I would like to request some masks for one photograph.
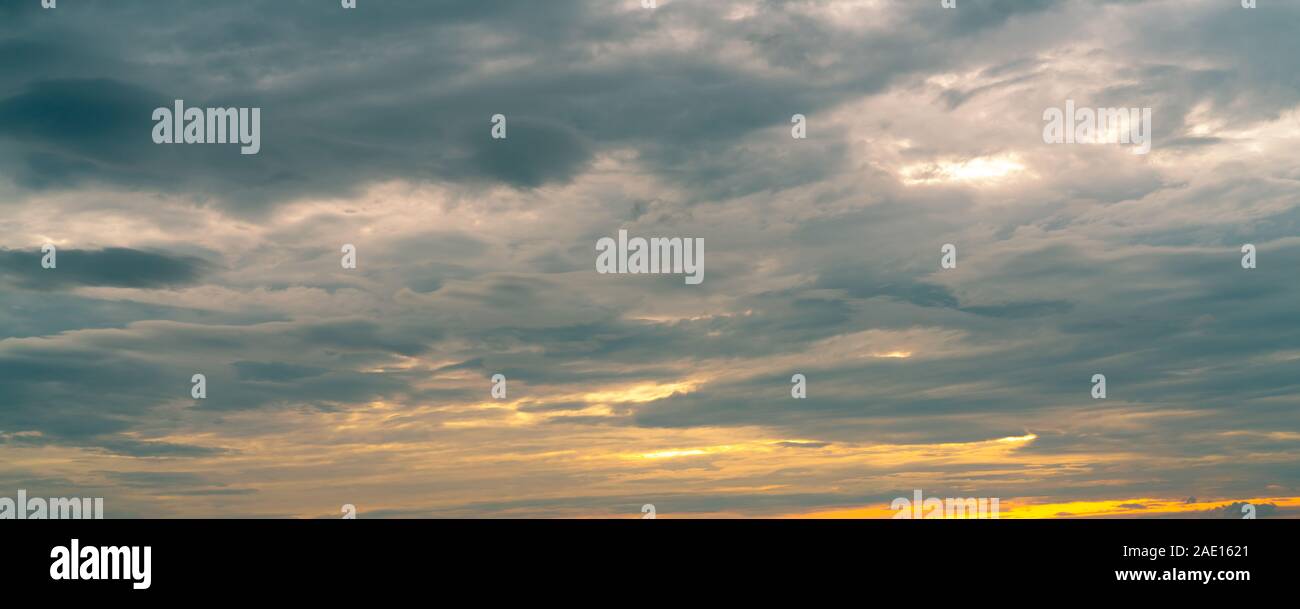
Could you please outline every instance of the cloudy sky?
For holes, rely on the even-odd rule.
[[[648,502],[661,517],[890,516],[893,497],[1000,497],[1003,516],[1222,516],[1242,501],[1260,504],[1260,516],[1300,514],[1300,1],[1266,0],[1247,10],[1235,0],[962,0],[951,10],[934,0],[660,0],[649,10],[638,0],[362,0],[350,11],[334,0],[61,0],[48,11],[36,0],[3,0],[0,12],[0,495],[104,496],[108,517],[336,517],[349,502],[365,517],[637,517]],[[152,111],[180,99],[192,107],[261,107],[261,153],[241,156],[236,145],[154,145]],[[680,275],[597,274],[594,244],[623,228],[633,235],[705,239],[705,282],[687,286]],[[1045,144],[1043,113],[1069,100],[1081,107],[1152,108],[1154,139],[1146,156],[1126,146]],[[957,269],[939,268],[943,243],[958,247]],[[491,115],[507,116],[507,139],[491,139]],[[791,398],[792,374],[806,375],[808,399]],[[1242,269],[1241,246],[1257,246],[1257,269]],[[357,269],[342,268],[342,244],[356,244]],[[807,139],[792,138],[792,114],[807,116]],[[191,398],[192,375],[206,375],[207,399]],[[506,400],[488,393],[495,373],[507,376]],[[42,269],[42,245],[57,246],[57,268]],[[1104,373],[1108,397],[1093,400],[1091,378]]]

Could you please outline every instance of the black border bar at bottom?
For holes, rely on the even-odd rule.
[[[0,521],[0,577],[7,594],[20,593],[27,598],[118,597],[125,601],[247,598],[272,592],[302,598],[408,594],[445,599],[518,596],[517,600],[607,599],[609,586],[671,600],[700,590],[762,598],[892,591],[1011,593],[1044,586],[1069,592],[1103,592],[1124,599],[1130,591],[1168,598],[1291,589],[1300,521],[1290,520],[595,520],[158,520]],[[52,571],[65,576],[71,565],[56,565],[75,542],[83,555],[92,548],[150,548],[149,584],[137,590],[131,576],[105,580],[53,579]]]

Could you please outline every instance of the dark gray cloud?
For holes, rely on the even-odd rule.
[[[998,2],[945,13],[906,7],[916,22],[941,25],[885,32],[882,40],[856,38],[808,15],[800,3],[766,3],[763,20],[727,21],[711,8],[682,3],[653,12],[624,14],[610,3],[570,0],[545,3],[464,0],[392,2],[347,14],[319,1],[255,2],[215,7],[193,0],[181,0],[161,10],[138,7],[65,7],[55,20],[39,11],[13,9],[12,22],[20,26],[3,43],[32,61],[12,70],[0,91],[0,134],[21,144],[7,161],[9,172],[23,187],[64,188],[88,181],[212,196],[233,206],[261,208],[301,193],[325,193],[390,178],[497,182],[523,188],[570,180],[597,150],[632,145],[660,172],[701,188],[700,197],[735,196],[763,188],[812,181],[841,162],[843,147],[836,144],[799,171],[760,171],[763,153],[731,145],[756,130],[786,124],[795,111],[810,114],[884,87],[894,79],[954,60],[941,52],[949,35],[968,36],[1019,15],[1043,12],[1058,2]],[[256,159],[243,158],[224,147],[155,145],[149,140],[151,111],[181,98],[190,106],[254,106],[263,108],[263,149]],[[795,71],[788,75],[737,69],[716,57],[659,46],[608,63],[598,49],[644,36],[668,34],[684,20],[694,21],[718,35],[717,47],[730,38],[745,40],[763,60]],[[508,141],[488,140],[488,117],[499,112],[511,119]],[[827,42],[843,48],[843,59],[827,69],[815,59]],[[154,62],[152,48],[186,48],[177,62]],[[51,49],[48,36],[69,30],[77,33]],[[739,167],[755,168],[744,180],[723,179]],[[507,68],[485,71],[485,60],[501,61]],[[804,77],[812,69],[830,73],[830,79]]]
[[[42,250],[26,251],[0,250],[0,276],[26,289],[43,290],[65,289],[82,286],[92,286],[134,288],[164,288],[181,286],[196,283],[211,265],[198,258],[124,248],[106,248],[101,250],[56,250],[55,267],[46,269],[42,265]]]

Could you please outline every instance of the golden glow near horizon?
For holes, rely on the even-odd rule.
[[[700,449],[691,449],[687,450],[669,450],[642,454],[641,457],[647,459],[655,459],[702,455],[707,454],[706,450]]]
[[[650,402],[668,397],[678,393],[689,393],[695,389],[698,383],[691,381],[683,381],[674,383],[657,383],[651,382],[634,384],[615,389],[589,392],[579,396],[582,401],[593,404],[608,403],[612,402],[617,403],[623,402],[638,403]]]
[[[153,441],[219,445],[231,452],[218,457],[197,457],[190,462],[197,472],[239,464],[258,493],[220,495],[221,504],[235,513],[316,516],[317,512],[301,511],[305,502],[327,504],[339,493],[363,493],[368,497],[366,509],[429,510],[431,514],[457,514],[466,500],[458,486],[480,484],[473,501],[512,501],[522,497],[561,497],[573,491],[529,484],[558,474],[583,476],[591,502],[622,494],[621,486],[635,480],[650,497],[690,491],[719,496],[816,492],[870,493],[875,489],[922,488],[928,496],[982,496],[976,490],[931,493],[930,489],[971,489],[970,475],[1023,482],[1027,487],[1084,468],[1129,461],[1124,455],[1027,455],[1020,451],[1041,437],[1033,432],[974,441],[930,444],[848,444],[805,437],[775,438],[758,429],[608,429],[589,431],[556,449],[551,426],[516,426],[497,419],[512,409],[473,410],[476,416],[446,428],[461,441],[447,444],[448,435],[419,423],[417,419],[448,414],[444,409],[402,413],[387,402],[375,402],[369,409],[311,416],[301,413],[266,422],[262,434],[239,439],[208,433],[157,438]],[[1179,499],[1142,497],[1056,501],[1046,496],[1000,497],[1000,518],[1140,517],[1189,515],[1232,504],[1230,497],[1190,503]],[[857,508],[793,510],[783,515],[741,510],[664,513],[663,517],[893,518],[888,501]],[[84,462],[84,451],[30,447],[11,450],[15,464],[59,473]],[[565,510],[531,511],[523,506],[508,512],[519,517],[619,517],[622,513],[595,506]],[[159,505],[174,515],[214,515],[188,494]],[[364,485],[337,479],[331,473],[337,468],[379,469]],[[153,466],[101,455],[95,458],[110,471],[116,461],[142,471],[168,471],[165,462]],[[1300,506],[1300,497],[1240,499],[1284,508]],[[431,485],[418,501],[392,489],[408,484]],[[481,486],[482,480],[521,479],[523,485]],[[129,498],[120,494],[113,505],[130,505]],[[253,415],[229,413],[233,422]],[[843,482],[850,475],[856,480],[852,487]]]
[[[1056,502],[1034,498],[1000,499],[999,519],[1034,519],[1174,516],[1219,509],[1238,503],[1250,503],[1256,505],[1273,505],[1281,508],[1300,507],[1300,497],[1255,497],[1257,498],[1222,499],[1189,503],[1185,500],[1142,498],[1117,499],[1090,501]],[[786,518],[831,519],[891,519],[897,514],[897,510],[890,509],[888,500],[874,506],[836,510],[826,510],[787,515]],[[968,497],[974,495],[953,493],[954,496]],[[927,497],[938,496],[926,493]],[[903,498],[911,499],[910,495]]]

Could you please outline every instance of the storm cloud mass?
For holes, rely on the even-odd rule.
[[[50,11],[34,0],[0,2],[0,490],[25,488],[34,496],[105,496],[107,516],[335,516],[349,502],[366,517],[639,516],[643,503],[668,516],[890,516],[889,501],[922,488],[928,496],[1000,497],[1004,516],[1223,516],[1247,501],[1269,516],[1295,516],[1300,499],[1300,3],[1193,0],[965,0],[947,10],[936,0],[660,0],[652,11],[636,0],[362,0],[350,11],[334,0],[62,0]],[[594,244],[623,228],[635,235],[704,238],[707,273],[699,286],[674,276],[597,274]],[[155,145],[151,113],[180,99],[189,107],[261,107],[261,152],[242,156],[233,145]],[[1152,149],[1043,143],[1043,112],[1069,100],[1083,107],[1152,108]],[[941,246],[957,245],[958,268],[940,269]],[[808,399],[791,399],[791,375],[808,377]],[[492,115],[508,117],[508,139],[491,139]],[[207,399],[191,398],[191,375],[206,375]],[[1242,269],[1241,246],[1257,246],[1258,268]],[[1107,399],[1092,399],[1090,378],[1106,374]],[[807,116],[807,139],[791,138],[792,115]],[[342,245],[356,245],[357,269],[341,267]],[[507,377],[507,399],[492,398],[490,377]],[[43,245],[58,247],[57,268],[41,268]]]

